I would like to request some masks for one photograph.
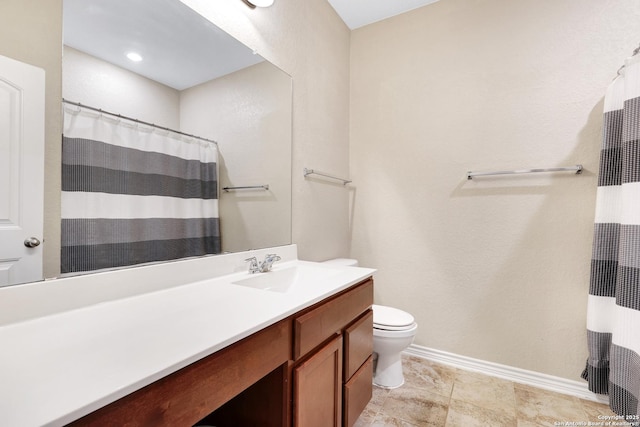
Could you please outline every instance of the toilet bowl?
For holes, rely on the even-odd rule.
[[[397,388],[404,384],[404,378],[402,368],[401,354],[413,341],[417,330],[417,326],[412,315],[404,311],[391,307],[373,304],[373,349],[374,355],[377,359],[375,365],[373,383],[377,386],[389,389]],[[340,258],[331,260],[325,262],[330,264],[348,266],[358,266],[357,260]]]
[[[417,330],[417,326],[412,315],[404,311],[391,307],[373,304],[373,350],[377,357],[374,374],[373,383],[378,386],[389,389],[400,387],[404,384],[404,378],[402,368],[401,354],[413,341]]]

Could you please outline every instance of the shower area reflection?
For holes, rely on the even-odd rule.
[[[62,232],[61,273],[73,273],[128,266],[138,264],[220,253],[221,245],[218,206],[217,145],[213,142],[90,108],[66,102],[64,108],[64,124],[62,166]]]

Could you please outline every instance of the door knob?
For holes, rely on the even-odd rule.
[[[41,242],[40,241],[40,240],[35,237],[31,237],[24,240],[24,245],[29,248],[33,248],[39,246]]]

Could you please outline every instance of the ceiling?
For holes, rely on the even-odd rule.
[[[175,0],[64,0],[64,43],[69,46],[179,90],[228,74],[264,60],[184,4]],[[439,0],[328,0],[349,28],[353,29],[433,3]],[[132,50],[141,54],[144,60],[137,63],[132,62],[124,56]]]
[[[64,0],[64,44],[76,49],[176,89],[181,90],[222,76],[262,61],[262,58],[181,2],[174,0]],[[144,58],[141,62],[132,62],[124,55],[133,50]]]
[[[328,0],[329,2],[350,29],[355,29],[387,18],[436,2],[437,0]]]

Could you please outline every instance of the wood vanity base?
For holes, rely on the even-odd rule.
[[[371,306],[373,302],[373,280],[370,278],[285,319],[73,422],[69,426],[146,426],[189,427],[199,423],[217,425],[256,425],[268,427],[321,425],[325,427],[352,426],[371,396],[372,370],[371,358],[373,338]],[[325,421],[321,414],[330,414]],[[319,386],[323,393],[316,393]]]
[[[283,320],[236,343],[141,389],[70,424],[70,426],[91,426],[102,427],[110,425],[115,426],[191,426],[290,359],[291,349],[291,321]]]

